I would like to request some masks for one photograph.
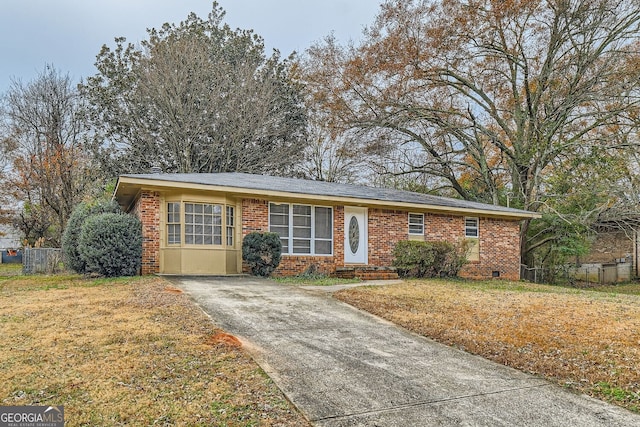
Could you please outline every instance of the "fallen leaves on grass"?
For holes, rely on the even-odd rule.
[[[509,366],[550,379],[560,384],[605,400],[612,401],[635,411],[640,411],[640,298],[636,296],[608,294],[521,283],[501,282],[499,286],[441,280],[437,281],[414,281],[395,286],[362,288],[341,291],[334,295],[339,299],[396,323],[420,334]]]
[[[183,294],[160,278],[148,277],[97,281],[76,277],[21,277],[0,282],[0,331],[4,339],[0,342],[0,405],[65,405],[66,425],[166,425],[291,426],[308,425],[259,367],[233,341],[231,336],[215,328],[205,314]]]

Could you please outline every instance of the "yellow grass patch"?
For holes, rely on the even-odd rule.
[[[417,333],[509,366],[545,377],[563,385],[621,405],[636,411],[640,410],[640,296],[569,289],[516,282],[465,282],[435,280],[431,281],[413,281],[393,286],[360,288],[342,291],[336,294],[337,298],[389,320]]]
[[[242,350],[237,339],[215,328],[207,317],[178,289],[155,277],[93,280],[71,276],[0,276],[0,405],[64,405],[66,425],[160,425],[291,426],[308,425],[259,367]]]

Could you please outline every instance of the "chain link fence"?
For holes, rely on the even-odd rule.
[[[56,248],[25,248],[23,255],[23,274],[53,274],[64,270],[63,259],[63,253],[62,249]]]
[[[619,282],[628,281],[632,279],[632,264],[628,263],[623,263],[619,264],[586,264],[579,266],[559,266],[554,268],[521,266],[521,278],[535,283],[554,284],[585,285],[587,286],[598,285],[613,284]]]

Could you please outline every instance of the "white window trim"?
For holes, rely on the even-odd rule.
[[[333,227],[334,215],[334,210],[332,206],[314,205],[295,203],[285,203],[269,202],[268,213],[268,229],[271,230],[271,205],[289,205],[288,216],[288,238],[287,236],[289,252],[282,252],[283,255],[302,256],[332,257],[334,254],[333,252],[335,235]],[[293,242],[294,238],[293,233],[293,205],[298,206],[307,206],[311,207],[311,226],[310,249],[310,253],[293,253]],[[331,214],[331,238],[315,238],[315,216],[316,208],[325,208],[330,210]],[[328,254],[320,254],[315,251],[315,240],[324,241],[329,241],[331,252]]]
[[[425,231],[425,217],[423,213],[408,212],[408,234],[411,235],[419,235],[423,236]],[[416,216],[420,216],[422,218],[422,222],[420,224],[414,223],[411,222],[411,217],[412,215]],[[411,226],[414,225],[412,226],[420,225],[422,229],[421,233],[416,233],[411,231]]]
[[[465,238],[475,239],[479,239],[480,235],[479,218],[477,217],[465,217],[464,220],[465,221],[464,225],[465,229],[464,234],[465,232]],[[469,220],[474,220],[476,224],[475,227],[471,227],[472,229],[475,228],[476,234],[475,236],[470,236],[467,232],[468,228],[467,227],[467,221]]]

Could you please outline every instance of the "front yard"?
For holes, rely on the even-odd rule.
[[[544,377],[569,388],[640,412],[640,284],[582,290],[517,282],[499,281],[474,282],[470,281],[416,280],[393,286],[356,288],[335,293],[336,298],[389,320],[419,334],[515,368]]]
[[[85,279],[78,276],[19,276],[19,268],[3,266],[0,271],[0,406],[40,405],[64,405],[66,426],[154,425],[301,426],[308,424],[252,359],[244,353],[236,339],[215,328],[207,317],[184,295],[160,278]]]

